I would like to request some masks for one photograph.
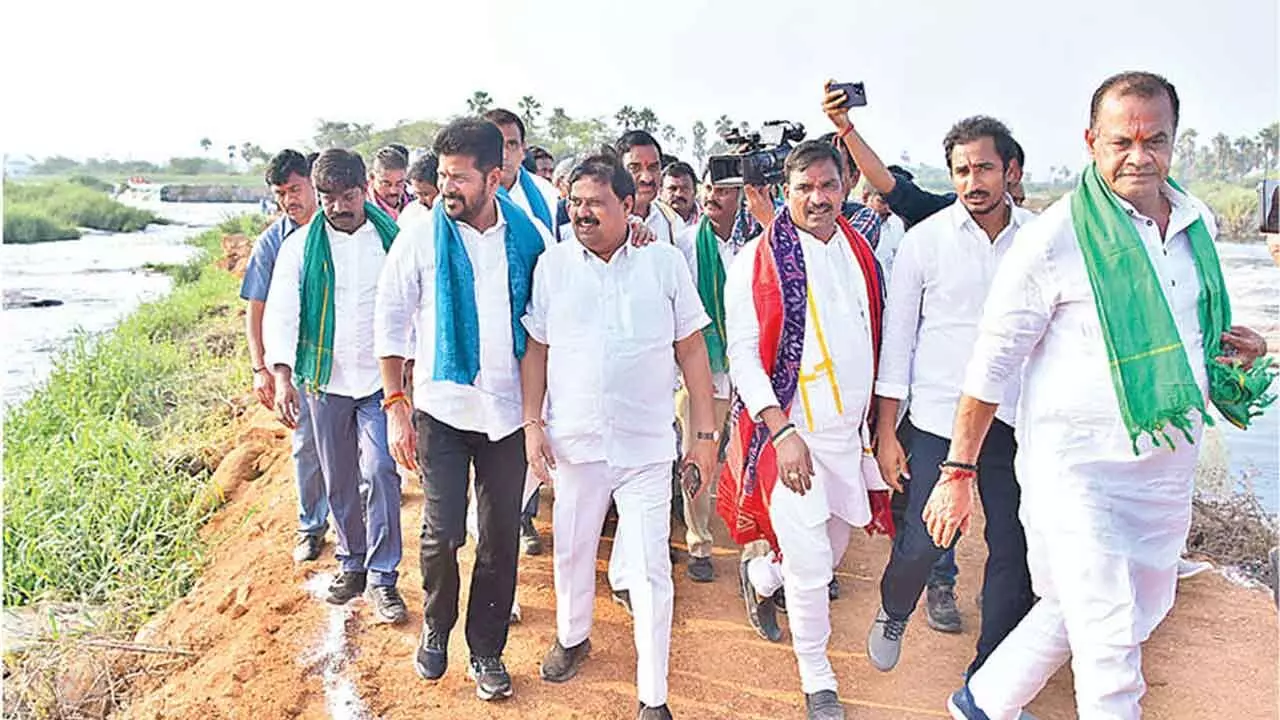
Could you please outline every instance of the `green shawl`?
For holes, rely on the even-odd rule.
[[[1141,237],[1116,196],[1106,186],[1092,163],[1084,172],[1071,200],[1072,220],[1095,299],[1120,410],[1136,455],[1140,436],[1148,435],[1155,444],[1174,446],[1164,429],[1169,426],[1179,429],[1190,442],[1194,412],[1207,424],[1212,424],[1162,288]],[[1212,402],[1230,422],[1242,429],[1276,399],[1266,391],[1274,375],[1269,358],[1260,359],[1247,371],[1237,363],[1220,363],[1221,336],[1231,325],[1230,304],[1214,242],[1201,218],[1186,229],[1200,282],[1198,309]]]
[[[328,220],[318,212],[309,227],[304,250],[300,300],[300,325],[294,375],[308,387],[314,389],[329,383],[332,368],[335,313],[334,295],[335,277],[330,243],[327,231]],[[378,232],[384,251],[388,251],[398,232],[398,226],[388,213],[366,201],[364,205],[365,216]]]
[[[711,324],[705,327],[703,331],[712,373],[725,373],[728,369],[726,345],[724,287],[726,280],[726,273],[718,251],[718,240],[709,218],[704,215],[700,222],[695,241],[697,276],[697,289],[705,310],[711,319]]]

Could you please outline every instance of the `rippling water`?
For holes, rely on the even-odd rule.
[[[175,222],[171,225],[153,225],[137,233],[104,233],[91,231],[78,240],[22,245],[0,244],[0,279],[6,292],[14,291],[37,298],[63,301],[61,306],[38,308],[9,308],[0,313],[5,349],[2,405],[7,406],[23,399],[47,376],[53,356],[71,340],[78,328],[93,334],[107,330],[142,303],[163,296],[172,284],[168,275],[142,270],[144,263],[183,263],[196,251],[185,243],[189,238],[231,216],[257,211],[257,204],[134,203]]]
[[[149,227],[145,232],[125,234],[94,233],[74,241],[24,245],[0,245],[0,274],[5,288],[37,297],[63,300],[60,307],[5,310],[0,317],[6,346],[3,402],[6,406],[24,398],[47,375],[53,354],[68,343],[78,327],[93,334],[108,329],[143,302],[162,296],[171,287],[168,276],[141,270],[144,262],[181,263],[195,251],[184,243],[190,237],[232,215],[256,211],[257,205],[239,204],[154,203],[145,206],[179,224]],[[1232,300],[1236,323],[1251,326],[1266,335],[1273,351],[1280,350],[1280,274],[1263,245],[1222,243],[1218,246]],[[1280,507],[1280,403],[1245,433],[1220,422],[1228,449],[1231,474],[1235,478],[1247,477],[1265,506],[1275,513]]]

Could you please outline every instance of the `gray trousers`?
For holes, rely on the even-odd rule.
[[[360,399],[318,392],[307,395],[321,469],[338,542],[337,555],[342,572],[368,572],[370,586],[395,585],[398,577],[397,569],[402,553],[400,510],[401,491],[400,478],[388,449],[386,416],[381,407],[383,392]],[[368,486],[367,500],[362,501],[361,484]]]

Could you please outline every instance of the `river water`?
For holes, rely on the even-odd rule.
[[[2,404],[6,406],[20,401],[47,376],[54,354],[71,340],[78,328],[94,334],[108,329],[142,303],[165,295],[172,281],[165,275],[141,270],[145,263],[182,263],[195,251],[185,244],[187,239],[230,216],[259,210],[255,204],[135,203],[174,221],[174,225],[152,226],[142,232],[125,234],[91,233],[78,240],[28,245],[0,245],[0,281],[6,291],[18,291],[34,297],[63,300],[61,307],[6,309],[0,316],[6,348]],[[1251,326],[1266,335],[1272,349],[1280,349],[1280,273],[1262,244],[1221,243],[1218,247],[1232,299],[1236,323]],[[1265,507],[1276,513],[1280,507],[1280,402],[1244,433],[1220,421],[1232,477],[1249,481]]]
[[[2,405],[6,407],[22,400],[47,376],[54,355],[72,339],[77,329],[93,334],[109,329],[143,303],[163,296],[171,288],[171,279],[166,274],[142,270],[144,263],[184,263],[196,252],[185,241],[229,217],[259,210],[257,204],[131,202],[174,222],[169,225],[153,225],[137,233],[108,233],[92,231],[77,240],[22,245],[0,244],[0,280],[6,295],[16,292],[37,298],[63,301],[61,306],[33,308],[6,308],[0,315],[5,344]]]

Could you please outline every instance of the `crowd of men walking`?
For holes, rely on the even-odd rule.
[[[780,612],[786,615],[808,719],[845,718],[828,650],[838,568],[854,527],[893,538],[864,651],[877,670],[893,670],[921,596],[930,627],[959,633],[954,547],[981,501],[987,549],[977,649],[947,710],[966,720],[1014,719],[1070,657],[1080,718],[1139,718],[1142,645],[1173,604],[1179,554],[1188,530],[1197,441],[1213,406],[1242,428],[1270,401],[1266,342],[1254,331],[1234,325],[1216,251],[1214,215],[1168,177],[1179,113],[1177,90],[1160,75],[1129,71],[1106,79],[1090,99],[1086,142],[1092,159],[1077,187],[1038,216],[1022,208],[1024,152],[1003,122],[982,115],[959,120],[941,141],[954,193],[925,191],[904,168],[884,164],[852,124],[842,91],[825,88],[823,102],[834,131],[792,148],[777,188],[712,182],[637,129],[589,157],[561,159],[527,145],[521,118],[505,109],[453,121],[423,153],[389,145],[365,160],[348,149],[277,153],[265,173],[282,213],[256,243],[243,286],[255,393],[293,432],[299,503],[298,562],[317,560],[332,522],[339,570],[327,593],[336,605],[364,595],[379,622],[404,623],[408,613],[397,587],[402,548],[399,468],[417,473],[426,496],[420,535],[424,623],[413,666],[426,681],[443,677],[462,592],[457,553],[470,532],[476,543],[464,625],[471,676],[482,701],[513,695],[503,656],[510,623],[521,616],[516,595],[518,554],[544,551],[535,526],[540,485],[553,486],[552,538],[557,627],[538,673],[545,682],[569,682],[590,655],[597,548],[610,506],[618,513],[607,581],[633,617],[639,718],[669,718],[667,683],[673,604],[670,509],[679,499],[692,581],[712,583],[713,508],[742,550],[735,579],[751,626],[768,641],[781,642]]]

